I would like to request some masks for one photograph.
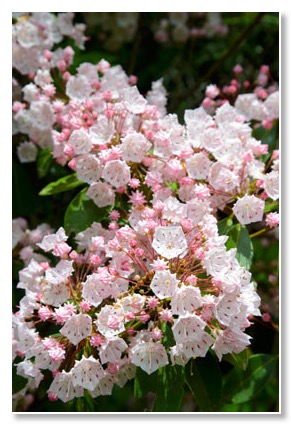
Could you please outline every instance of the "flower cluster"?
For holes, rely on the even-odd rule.
[[[200,12],[168,12],[166,17],[160,20],[159,25],[154,32],[154,37],[158,42],[165,43],[171,40],[177,43],[182,43],[193,38],[210,38],[214,36],[225,36],[228,32],[228,27],[223,23],[223,19],[220,12],[210,12],[206,13]]]
[[[269,66],[265,65],[261,66],[255,81],[251,83],[245,76],[244,70],[239,63],[233,68],[234,77],[229,84],[220,88],[214,84],[208,85],[205,92],[205,97],[202,104],[206,111],[213,113],[216,108],[228,101],[235,106],[238,112],[244,116],[248,121],[253,120],[263,125],[266,129],[270,129],[274,123],[279,117],[279,105],[280,101],[278,87],[272,77]]]
[[[64,50],[60,48],[56,50],[52,51],[54,46],[62,41],[64,37],[71,37],[78,48],[84,48],[84,43],[86,40],[84,33],[85,28],[84,24],[73,24],[74,13],[60,13],[54,16],[52,13],[36,12],[30,13],[13,13],[12,38],[12,65],[20,74],[25,75],[30,73],[34,73],[39,69],[49,69],[55,66],[61,61],[65,60],[65,56],[72,53],[73,49]]]
[[[60,399],[65,402],[82,395],[86,388],[92,397],[111,394],[114,383],[122,387],[127,380],[134,377],[136,366],[150,374],[169,363],[185,365],[191,357],[204,357],[211,347],[220,360],[225,353],[242,351],[250,342],[250,337],[243,332],[250,325],[249,316],[259,315],[260,299],[255,290],[250,273],[240,266],[235,257],[236,249],[226,250],[225,241],[227,237],[218,235],[217,223],[213,215],[207,213],[198,221],[189,207],[188,218],[182,217],[179,210],[174,210],[169,218],[169,198],[163,202],[159,200],[152,207],[133,208],[129,215],[129,225],[112,230],[103,228],[98,222],[76,236],[78,251],[72,249],[67,243],[67,237],[62,227],[54,234],[46,235],[38,245],[45,253],[50,252],[58,259],[54,265],[48,261],[38,263],[33,258],[19,274],[20,280],[18,286],[26,291],[13,320],[14,333],[13,346],[14,356],[20,356],[23,360],[17,363],[17,374],[28,379],[27,389],[36,389],[44,377],[43,372],[50,371],[53,379],[47,394],[51,400]],[[55,335],[42,337],[42,323],[52,323]],[[170,346],[164,343],[168,331],[172,331],[174,342]]]
[[[21,74],[29,74],[30,82],[24,85],[13,104],[14,133],[27,138],[18,145],[17,152],[20,163],[33,162],[41,149],[50,148],[53,159],[83,184],[87,195],[98,208],[106,208],[107,225],[95,222],[71,239],[62,226],[55,232],[45,223],[30,231],[23,217],[13,220],[13,247],[24,263],[17,287],[25,292],[13,317],[13,356],[17,374],[29,380],[20,395],[36,390],[44,379],[49,379],[48,399],[66,402],[84,395],[85,389],[92,398],[111,394],[115,384],[122,387],[135,376],[137,366],[150,375],[167,364],[185,366],[192,357],[205,357],[209,349],[221,360],[226,353],[241,353],[250,343],[251,338],[246,331],[254,316],[260,316],[260,300],[251,273],[239,263],[237,250],[225,245],[229,237],[218,232],[218,219],[224,216],[239,223],[239,227],[254,223],[272,228],[279,226],[279,215],[274,210],[279,197],[279,150],[269,151],[269,146],[254,137],[252,120],[259,118],[252,113],[245,95],[238,95],[234,104],[217,99],[220,93],[216,86],[208,86],[207,95],[215,107],[208,111],[206,102],[196,109],[185,111],[183,125],[176,115],[166,113],[167,93],[161,79],[152,83],[151,89],[145,96],[139,92],[136,77],[127,75],[120,65],[111,66],[104,58],[97,63],[81,63],[75,73],[70,72],[74,54],[70,47],[53,50],[53,44],[60,42],[63,36],[71,36],[80,48],[85,40],[82,26],[72,24],[73,14],[16,14],[13,32],[14,48],[14,66]],[[268,98],[259,101],[264,112],[259,121],[278,119],[278,92],[270,92]],[[185,15],[172,13],[170,18],[173,23]],[[258,112],[259,104],[253,104],[254,112]]]
[[[45,223],[39,225],[33,229],[29,229],[27,220],[23,218],[17,218],[12,220],[12,248],[15,253],[26,265],[33,259],[38,262],[46,261],[46,257],[35,251],[38,249],[37,245],[43,238],[46,235],[53,233],[53,229],[49,225]]]
[[[214,213],[227,207],[235,202],[233,212],[241,224],[262,221],[266,199],[277,200],[279,196],[279,153],[275,150],[266,166],[263,159],[268,153],[268,145],[252,137],[252,128],[244,115],[227,102],[215,110],[214,116],[209,115],[202,107],[192,110],[186,110],[184,116],[185,124],[181,126],[175,114],[165,114],[166,93],[161,80],[155,82],[145,98],[119,65],[111,67],[104,59],[95,65],[87,62],[80,65],[75,76],[71,75],[64,69],[63,76],[66,80],[66,101],[47,95],[38,79],[22,89],[27,94],[25,107],[16,112],[14,118],[21,132],[29,135],[30,140],[18,145],[18,154],[22,162],[29,161],[32,154],[36,156],[37,147],[53,146],[53,156],[60,165],[67,165],[76,172],[78,179],[89,185],[87,195],[100,207],[114,205],[117,193],[125,193],[134,206],[142,205],[150,198],[163,200],[171,195],[177,197],[183,202],[192,202],[193,208],[203,214],[210,206]],[[61,130],[55,130],[55,123]],[[50,79],[50,74],[45,75]]]

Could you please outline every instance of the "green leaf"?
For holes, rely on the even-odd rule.
[[[218,229],[219,235],[226,235],[231,227],[233,223],[233,222],[232,218],[228,217],[227,217],[219,221],[218,222]]]
[[[158,372],[154,372],[153,374],[149,375],[145,372],[139,367],[137,367],[134,382],[134,398],[136,399],[140,399],[145,396],[150,392],[156,392],[157,383],[158,379]]]
[[[227,354],[223,356],[223,360],[224,360],[230,363],[236,368],[238,368],[244,371],[247,369],[250,353],[251,352],[247,349],[246,349],[241,352],[237,354],[231,353]]]
[[[226,243],[226,246],[228,250],[232,248],[236,248],[237,250],[236,257],[240,265],[244,267],[248,270],[250,269],[252,263],[253,253],[253,245],[246,227],[240,224],[236,224],[230,228],[227,234],[229,237]]]
[[[169,188],[174,192],[176,193],[177,192],[179,188],[179,184],[175,182],[168,182],[166,183]]]
[[[279,203],[275,202],[277,203],[270,203],[265,205],[264,212],[267,213],[275,211],[278,212],[279,210]]]
[[[252,134],[256,139],[260,140],[264,144],[268,144],[270,152],[277,148],[278,148],[278,124],[275,124],[270,130],[266,129],[262,126],[259,127],[253,130]]]
[[[76,173],[75,173],[68,175],[59,179],[56,181],[50,183],[46,186],[40,191],[39,195],[44,196],[46,196],[63,192],[73,189],[81,185],[84,185],[84,182],[80,181],[77,177]]]
[[[185,380],[197,403],[201,411],[208,411],[208,412],[217,410],[221,402],[222,386],[222,379],[220,367],[214,359],[206,358],[197,358],[188,362],[185,368]]]
[[[156,392],[156,396],[152,412],[176,412],[180,411],[182,402],[184,397],[184,385],[185,379],[184,372],[184,368],[178,365],[168,365],[164,367],[158,369],[158,375]]]
[[[76,233],[83,231],[87,228],[94,222],[100,222],[108,220],[108,215],[113,206],[110,206],[102,208],[98,208],[95,204],[86,194],[88,188],[85,188],[79,192],[71,202],[68,207],[65,214],[64,221],[64,227],[67,234]]]
[[[42,149],[39,150],[37,160],[37,173],[39,178],[43,178],[48,172],[51,164],[53,162],[53,158],[51,153],[53,148],[49,147],[48,148]]]
[[[172,330],[172,325],[171,327],[170,323],[163,323],[162,327],[161,325],[161,330],[162,330],[164,334],[163,339],[163,344],[166,348],[167,352],[168,351],[170,350],[168,349],[176,344]]]
[[[256,354],[249,358],[247,369],[244,371],[238,368],[234,368],[227,377],[223,389],[223,399],[228,403],[243,403],[257,396],[260,391],[264,388],[272,376],[275,370],[278,357],[274,355],[266,354]]]

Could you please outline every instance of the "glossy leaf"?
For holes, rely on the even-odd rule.
[[[39,195],[44,196],[52,195],[70,190],[82,185],[85,183],[79,180],[78,180],[77,176],[75,173],[68,175],[59,179],[56,181],[50,183],[46,186],[40,191]]]
[[[277,202],[275,203],[270,203],[265,205],[264,212],[267,213],[276,211],[277,213],[279,210],[279,203]]]
[[[201,411],[215,411],[219,406],[221,401],[222,387],[222,378],[220,368],[218,364],[214,359],[206,358],[197,358],[187,363],[185,370],[185,380],[197,403]]]
[[[257,354],[250,357],[247,368],[245,371],[238,368],[234,368],[227,377],[223,389],[223,398],[226,403],[243,403],[257,396],[260,391],[264,388],[274,373],[278,357],[274,355],[264,354]]]
[[[245,226],[240,224],[236,224],[229,230],[227,234],[229,238],[226,243],[227,249],[236,248],[237,250],[236,257],[241,266],[242,266],[249,270],[251,266],[252,262],[253,254],[253,246],[248,232]]]
[[[112,207],[110,206],[103,208],[98,208],[95,204],[86,194],[87,187],[79,192],[71,202],[68,207],[65,214],[64,221],[64,227],[67,234],[73,233],[77,233],[84,230],[90,226],[94,222],[100,222],[108,220],[108,214]]]
[[[161,368],[157,371],[158,375],[156,392],[156,396],[152,412],[176,412],[180,411],[184,395],[184,383],[185,379],[184,374],[184,368],[178,365],[168,365]]]
[[[219,235],[226,235],[231,227],[233,223],[232,219],[229,217],[227,217],[223,219],[219,221],[218,220],[217,226],[218,224],[218,229]]]

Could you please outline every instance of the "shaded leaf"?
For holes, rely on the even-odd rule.
[[[236,248],[237,250],[236,257],[240,265],[244,267],[248,270],[250,269],[252,263],[253,253],[253,246],[248,232],[245,226],[240,224],[236,224],[230,228],[227,234],[229,237],[226,243],[226,246],[228,250],[232,248]]]
[[[268,144],[269,148],[269,151],[273,151],[274,149],[278,148],[278,124],[275,124],[271,129],[267,129],[262,126],[255,128],[252,132],[252,136],[259,140],[264,144]]]
[[[64,221],[64,227],[67,234],[71,234],[72,232],[77,233],[82,231],[89,227],[93,222],[100,222],[108,220],[108,215],[113,206],[110,206],[102,208],[98,208],[95,204],[86,194],[87,188],[85,188],[79,192],[71,202],[68,207],[65,214]]]
[[[268,354],[257,354],[250,357],[247,368],[245,371],[238,368],[234,368],[227,377],[223,389],[223,399],[228,403],[243,403],[257,396],[259,392],[263,389],[273,375],[278,358],[277,356]]]
[[[59,179],[56,181],[50,183],[46,186],[40,191],[39,195],[44,196],[46,196],[63,192],[73,189],[81,185],[84,185],[84,182],[80,181],[75,173],[68,175]]]
[[[218,224],[218,229],[219,235],[226,235],[231,227],[233,223],[232,219],[229,217],[227,217],[223,219],[219,221],[218,220],[217,226]]]
[[[220,367],[215,360],[207,358],[197,358],[188,362],[185,368],[185,380],[197,403],[201,411],[216,411],[221,402],[222,386],[222,379]]]
[[[250,350],[246,349],[241,352],[237,354],[234,353],[230,353],[223,356],[223,360],[224,360],[230,363],[236,368],[242,369],[244,372],[247,368],[250,354]]]
[[[49,147],[48,148],[42,149],[39,150],[37,160],[36,162],[37,166],[37,173],[39,178],[43,178],[48,172],[51,165],[53,161],[53,158],[51,153],[53,148]]]
[[[145,396],[150,392],[156,392],[158,377],[158,373],[157,371],[150,375],[149,375],[145,372],[139,367],[137,367],[134,382],[134,395],[135,399],[139,399]]]
[[[163,340],[163,344],[166,348],[167,351],[169,351],[169,348],[175,345],[176,343],[170,323],[163,323],[162,327],[161,325],[161,330],[163,331],[164,335]]]
[[[12,165],[12,194],[13,214],[13,218],[24,216],[30,216],[34,214],[37,206],[37,202],[38,198],[37,193],[35,187],[32,183],[32,179],[29,174],[29,164],[21,164],[13,160]]]
[[[158,375],[156,392],[156,396],[152,412],[176,412],[180,411],[182,402],[184,395],[184,383],[185,381],[184,368],[178,365],[168,365],[161,368],[157,371]]]

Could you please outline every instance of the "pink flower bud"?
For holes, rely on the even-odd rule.
[[[64,81],[68,81],[71,76],[70,72],[67,71],[63,73],[62,77]]]
[[[89,303],[83,300],[80,303],[80,307],[82,311],[82,312],[86,312],[90,311],[91,307]]]
[[[238,75],[242,73],[243,71],[243,67],[239,64],[238,64],[233,68],[233,72]]]
[[[47,60],[51,60],[53,56],[53,54],[50,50],[46,49],[43,51],[43,55]]]
[[[268,313],[263,313],[262,316],[262,320],[265,322],[270,322],[271,320],[271,315]]]
[[[151,334],[152,338],[156,341],[160,340],[163,336],[163,332],[158,328],[154,328],[151,332]]]
[[[159,304],[159,299],[157,297],[153,296],[152,297],[148,297],[147,300],[147,305],[149,309],[156,309]]]
[[[150,319],[150,315],[143,312],[142,314],[137,317],[139,321],[140,321],[144,324]]]
[[[65,61],[63,60],[59,60],[57,64],[57,66],[60,71],[60,72],[64,73],[66,71],[67,65]]]
[[[103,341],[103,339],[101,335],[100,334],[96,334],[94,335],[90,338],[90,342],[91,346],[98,347],[102,345]]]
[[[269,74],[269,66],[267,65],[261,65],[260,70],[260,72],[265,74]]]
[[[136,85],[138,80],[138,77],[134,75],[130,75],[128,81],[130,85]]]

